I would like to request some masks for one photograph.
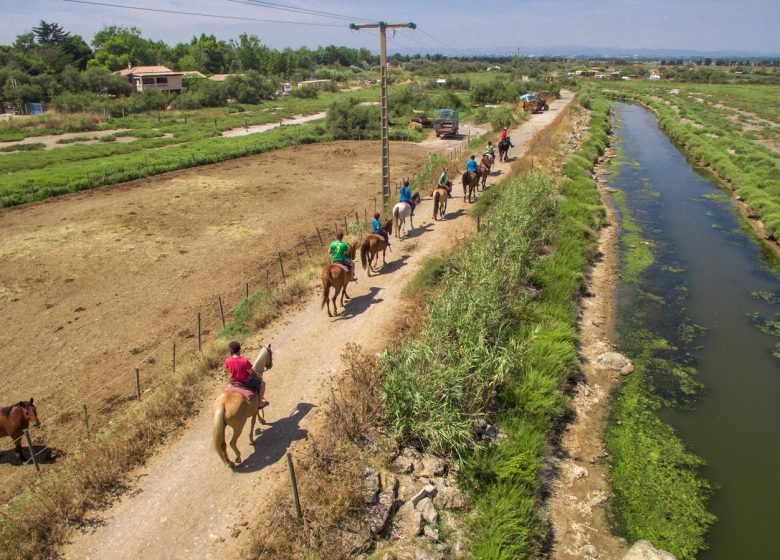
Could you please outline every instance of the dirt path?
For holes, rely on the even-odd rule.
[[[284,125],[292,125],[303,124],[325,118],[328,114],[324,111],[310,115],[297,115],[292,118],[284,119],[277,123],[270,123],[259,125],[253,125],[244,127],[240,127],[221,132],[223,137],[234,137],[243,136],[256,133],[262,133]]]
[[[548,503],[554,532],[553,560],[590,560],[623,558],[627,549],[625,541],[613,535],[607,519],[605,507],[611,494],[608,478],[607,453],[603,439],[603,433],[608,419],[610,394],[620,381],[620,373],[596,367],[596,358],[601,354],[612,350],[611,344],[615,341],[614,292],[619,259],[618,250],[619,218],[610,200],[604,177],[598,177],[597,182],[601,199],[607,210],[608,225],[600,230],[599,249],[601,256],[591,271],[588,286],[590,296],[582,299],[580,324],[582,371],[585,379],[576,387],[572,401],[575,418],[563,434],[561,445],[564,456],[557,461],[559,474]],[[597,175],[607,171],[603,162],[596,170]]]
[[[248,353],[252,355],[261,343],[273,342],[275,367],[267,373],[269,407],[266,415],[269,425],[263,427],[253,449],[244,434],[239,442],[245,464],[234,472],[222,465],[210,446],[210,402],[218,394],[221,383],[217,381],[188,427],[134,475],[130,490],[107,510],[96,514],[90,529],[79,534],[62,551],[66,558],[198,558],[237,557],[249,538],[241,523],[254,521],[265,497],[275,485],[286,483],[285,453],[317,425],[316,416],[328,393],[327,388],[341,367],[340,354],[346,342],[356,342],[369,351],[380,351],[385,343],[380,333],[389,332],[402,305],[399,294],[416,272],[425,256],[441,251],[469,234],[474,229],[458,196],[450,202],[447,221],[432,222],[430,200],[424,200],[416,212],[416,228],[406,240],[393,242],[393,250],[381,275],[369,278],[360,270],[359,283],[350,287],[351,299],[342,317],[330,319],[320,307],[319,290],[315,287],[297,309],[255,337]],[[552,121],[573,97],[567,95],[546,114],[538,116],[512,132],[516,157],[522,156],[523,144]],[[503,170],[500,163],[490,183],[501,178]]]

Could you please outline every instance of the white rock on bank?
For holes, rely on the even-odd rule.
[[[676,560],[676,558],[671,554],[665,551],[656,549],[649,541],[641,540],[633,544],[627,553],[623,558],[623,560]]]
[[[631,361],[625,356],[616,352],[605,352],[597,357],[595,363],[598,368],[616,371],[624,375],[628,374],[634,371],[634,367]]]

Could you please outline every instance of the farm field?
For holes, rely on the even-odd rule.
[[[372,210],[380,179],[378,142],[344,141],[301,146],[151,178],[0,211],[0,313],[11,327],[0,334],[1,393],[11,400],[34,396],[41,414],[48,419],[94,392],[93,402],[110,412],[112,401],[134,391],[131,367],[159,343],[180,330],[192,346],[196,314],[203,309],[204,332],[217,326],[216,294],[235,294],[225,305],[233,305],[248,279],[255,278],[251,290],[261,288],[260,269],[319,227],[333,233],[334,223],[365,209]],[[427,150],[411,143],[393,143],[393,182],[413,173],[426,161]],[[61,442],[55,436],[80,425],[79,410],[64,412],[44,429],[43,439]],[[15,454],[9,448],[0,453],[0,478],[15,468]],[[35,346],[35,362],[30,363],[30,345]],[[170,360],[170,348],[165,348],[165,361]]]
[[[671,139],[693,158],[716,173],[734,192],[736,197],[745,203],[745,213],[749,219],[760,219],[759,232],[772,241],[780,235],[780,121],[780,86],[768,85],[724,85],[634,82],[611,82],[597,86],[614,99],[639,101],[654,110],[658,116],[660,125]]]

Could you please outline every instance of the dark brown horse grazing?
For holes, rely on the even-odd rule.
[[[372,233],[366,236],[361,245],[360,252],[362,266],[365,271],[368,267],[368,277],[372,272],[378,272],[374,265],[374,261],[378,261],[378,257],[381,250],[383,261],[383,265],[386,264],[385,255],[387,247],[385,240],[381,235]],[[392,229],[393,220],[389,218],[382,227],[382,230],[386,232],[389,237],[392,233]]]
[[[24,431],[31,424],[35,427],[39,427],[40,423],[37,416],[37,411],[32,398],[27,402],[20,401],[16,404],[0,409],[0,437],[10,436],[14,442],[16,451],[19,456],[21,462],[25,462],[21,440]],[[30,450],[31,454],[35,451]]]
[[[344,307],[344,298],[349,299],[346,289],[349,283],[354,277],[354,267],[348,273],[339,265],[335,263],[327,264],[323,269],[322,274],[323,293],[321,307],[327,306],[329,316],[338,315],[336,301],[337,297],[341,292],[341,306]],[[357,243],[351,243],[347,252],[347,257],[354,261],[356,251]],[[334,294],[332,299],[334,310],[334,314],[332,315],[330,311],[329,294],[331,286],[334,288]],[[355,266],[353,261],[353,267]]]
[[[464,203],[468,197],[468,202],[472,202],[476,200],[476,191],[479,180],[478,174],[473,172],[467,172],[463,174],[462,180],[464,196]]]

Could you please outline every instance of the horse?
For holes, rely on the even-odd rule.
[[[322,276],[323,294],[321,303],[321,307],[327,306],[328,316],[333,317],[330,311],[329,296],[330,288],[334,287],[334,294],[332,299],[334,311],[334,315],[338,315],[336,301],[337,297],[341,292],[341,306],[344,307],[344,299],[350,299],[350,297],[346,292],[347,286],[354,276],[354,267],[348,273],[338,263],[331,263],[323,266]],[[354,260],[355,258],[357,243],[351,243],[347,252],[347,257],[353,261],[352,267],[355,266]]]
[[[511,144],[511,141],[508,136],[507,139],[499,141],[498,145],[499,153],[499,161],[503,162],[508,161],[508,151]]]
[[[495,154],[487,153],[487,152],[483,154],[483,158],[485,161],[489,172],[492,168],[493,163],[494,165],[495,159]]]
[[[466,201],[468,195],[468,202],[473,202],[472,198],[476,201],[476,191],[479,179],[479,175],[474,172],[467,172],[462,175],[462,180],[464,196],[464,202]]]
[[[33,397],[27,402],[21,401],[13,405],[0,409],[0,437],[10,436],[15,444],[15,450],[18,455],[21,462],[25,462],[21,439],[25,430],[32,424],[35,428],[40,427],[40,423],[37,416],[37,411],[36,407],[33,403]],[[34,450],[30,449],[30,453],[34,453]]]
[[[395,226],[396,237],[400,238],[405,227],[406,218],[408,217],[410,221],[410,229],[414,229],[411,205],[404,202],[399,202],[393,207],[392,214],[395,223],[394,228]],[[420,203],[421,198],[418,192],[414,192],[411,197],[411,199],[416,205]]]
[[[435,220],[440,219],[444,221],[446,212],[449,195],[449,189],[451,189],[451,181],[447,181],[446,184],[448,188],[437,186],[432,193],[434,203],[433,206],[433,219]]]
[[[486,188],[486,181],[490,173],[490,166],[486,161],[488,158],[486,154],[482,159],[479,166],[479,176],[481,180],[482,191],[484,192]]]
[[[378,234],[373,233],[366,236],[360,247],[360,253],[362,266],[364,270],[368,267],[368,277],[372,271],[377,272],[374,266],[373,261],[378,259],[379,252],[381,251],[383,260],[383,265],[386,264],[385,256],[387,245],[383,237]],[[393,219],[388,219],[382,227],[382,230],[386,232],[388,236],[392,234]]]
[[[213,448],[227,466],[238,465],[242,462],[239,449],[236,444],[244,428],[247,419],[251,419],[249,438],[250,445],[254,443],[254,435],[255,423],[261,411],[257,392],[248,401],[241,392],[227,390],[217,397],[212,407],[213,422],[212,429],[212,440]],[[273,361],[271,345],[263,346],[253,365],[253,370],[259,374],[268,369],[272,369]],[[227,453],[225,437],[225,429],[226,425],[233,429],[233,435],[230,444],[236,455],[235,463],[231,463]]]

